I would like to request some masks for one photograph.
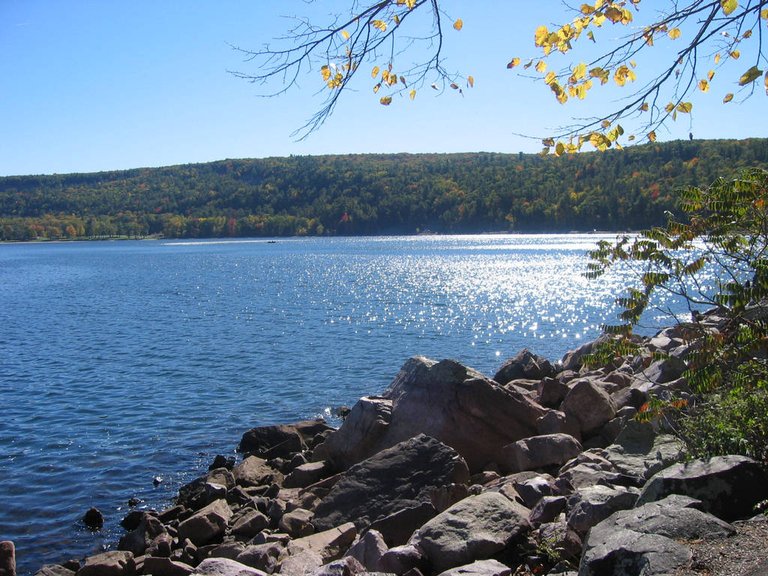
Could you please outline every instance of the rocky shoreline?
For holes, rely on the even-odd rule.
[[[132,510],[121,522],[126,531],[115,549],[77,561],[41,567],[36,576],[265,576],[350,576],[371,572],[413,576],[443,576],[697,574],[696,542],[705,548],[738,534],[740,521],[763,522],[754,507],[768,498],[768,477],[758,463],[740,455],[688,461],[678,440],[655,426],[632,419],[651,395],[690,394],[682,376],[689,348],[683,326],[675,326],[642,341],[642,352],[598,369],[586,369],[581,362],[596,344],[591,342],[568,354],[556,365],[524,349],[490,378],[452,360],[435,361],[419,357],[408,360],[383,395],[360,398],[337,430],[318,420],[254,428],[244,434],[238,447],[243,459],[217,457],[206,474],[181,488],[174,506],[161,512]],[[0,542],[0,576],[15,575],[13,544]],[[712,313],[703,320],[716,331],[722,320]],[[739,573],[762,569],[748,564]],[[664,360],[655,360],[656,351],[666,352]]]

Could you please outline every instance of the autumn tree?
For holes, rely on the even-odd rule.
[[[596,0],[572,9],[564,24],[551,28],[541,25],[531,31],[533,57],[501,56],[499,66],[539,79],[559,104],[586,98],[593,91],[610,84],[628,90],[617,106],[563,128],[543,141],[545,151],[560,154],[579,151],[586,142],[600,150],[630,142],[655,141],[658,128],[694,111],[693,94],[710,92],[721,77],[738,88],[721,95],[724,105],[768,88],[768,62],[762,48],[768,29],[768,0],[691,0],[653,4],[647,0]],[[412,100],[425,86],[438,91],[464,91],[475,83],[471,71],[450,72],[444,57],[444,46],[454,31],[461,31],[464,21],[457,15],[448,15],[439,0],[352,1],[348,11],[322,23],[299,18],[292,29],[276,44],[253,50],[238,48],[256,71],[234,73],[240,77],[267,87],[275,80],[280,88],[268,94],[280,94],[294,87],[305,72],[316,75],[317,86],[327,94],[323,107],[297,131],[302,138],[321,126],[335,109],[342,95],[357,82],[367,83],[381,105],[390,106],[398,93]],[[666,64],[657,75],[645,75],[637,63],[639,55],[654,51]],[[414,64],[407,56],[416,53],[424,56]],[[624,31],[618,36],[611,30],[611,39],[604,38],[613,27]]]

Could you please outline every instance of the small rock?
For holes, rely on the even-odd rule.
[[[9,541],[0,541],[0,576],[16,576],[16,570],[15,547],[13,542]]]
[[[83,522],[87,528],[93,531],[99,530],[103,527],[104,523],[104,518],[102,513],[96,508],[92,507],[85,513],[82,519]]]

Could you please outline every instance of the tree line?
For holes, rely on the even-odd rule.
[[[559,157],[530,154],[481,153],[305,156],[234,160],[156,168],[81,174],[0,177],[0,240],[66,239],[161,236],[176,238],[283,236],[302,235],[354,235],[436,233],[608,231],[638,230],[663,224],[667,212],[676,212],[676,191],[685,186],[706,186],[720,176],[732,174],[745,167],[768,167],[768,139],[702,140],[655,143],[602,153],[584,153]]]

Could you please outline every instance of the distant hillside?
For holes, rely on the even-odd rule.
[[[559,158],[532,154],[423,154],[316,156],[223,161],[160,168],[81,174],[0,178],[0,241],[43,238],[165,235],[171,237],[266,236],[294,235],[415,233],[427,230],[448,233],[504,231],[536,232],[639,229],[662,223],[665,210],[675,210],[675,190],[686,185],[707,185],[719,176],[732,177],[741,166],[768,166],[768,139],[683,141],[633,147],[622,151],[578,154]]]

